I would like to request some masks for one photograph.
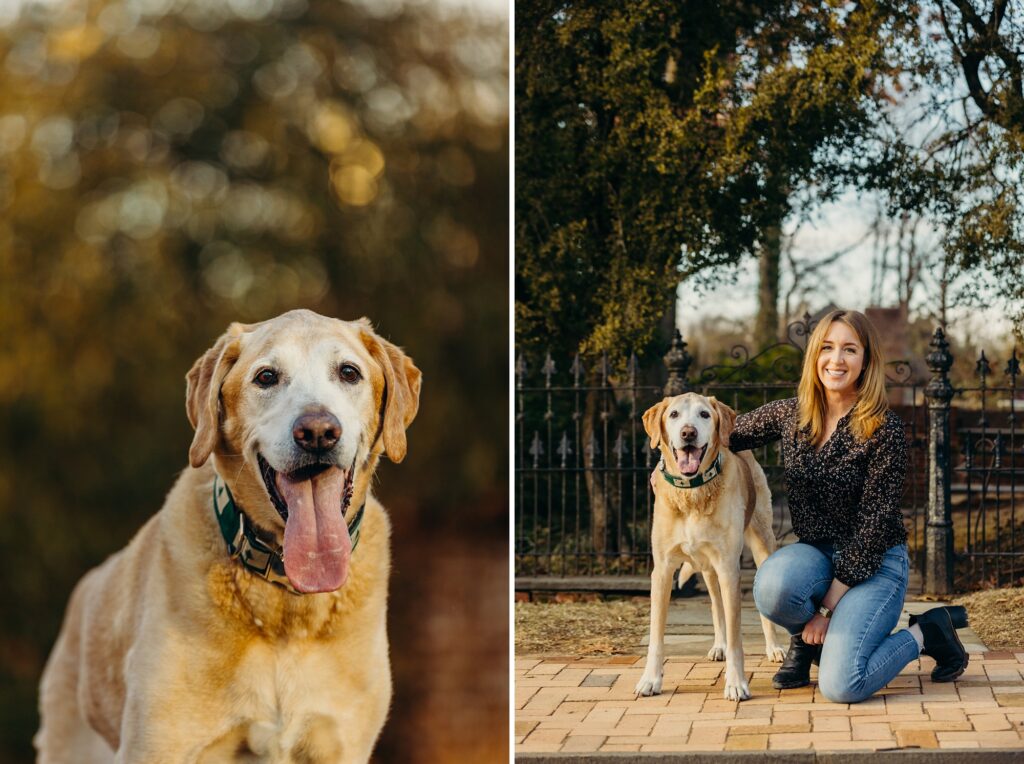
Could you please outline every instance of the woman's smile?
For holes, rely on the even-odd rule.
[[[864,365],[864,349],[859,337],[853,329],[843,322],[833,321],[823,341],[816,365],[819,379],[828,394],[837,395],[843,398],[856,395],[859,377]]]

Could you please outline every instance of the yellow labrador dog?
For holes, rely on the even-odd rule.
[[[735,454],[727,450],[736,414],[731,408],[713,398],[689,393],[663,400],[644,413],[643,422],[653,448],[660,448],[663,462],[652,478],[655,496],[652,530],[653,570],[652,574],[650,640],[645,670],[635,689],[638,695],[660,694],[663,675],[663,640],[673,574],[681,566],[679,581],[686,581],[694,571],[702,572],[711,600],[715,642],[708,654],[709,660],[727,660],[724,698],[741,701],[751,696],[745,673],[740,620],[740,562],[744,541],[748,543],[758,567],[775,549],[770,491],[762,469],[749,451]],[[785,653],[777,643],[772,623],[761,617],[768,659],[781,663]]]
[[[187,413],[195,431],[186,468],[158,512],[126,547],[84,577],[75,590],[41,683],[41,727],[35,739],[40,762],[367,762],[385,719],[392,694],[385,619],[389,568],[389,520],[368,488],[380,455],[399,461],[406,455],[406,429],[417,412],[421,373],[401,350],[377,336],[368,321],[345,322],[295,310],[262,324],[234,324],[195,364],[187,376]]]

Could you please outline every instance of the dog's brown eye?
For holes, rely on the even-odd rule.
[[[339,376],[341,380],[347,383],[356,383],[361,377],[359,369],[350,364],[342,364],[339,368]]]
[[[702,411],[701,413],[700,411],[700,416],[705,419],[710,418],[710,413],[707,411]]]
[[[278,376],[277,372],[271,369],[263,369],[258,373],[254,379],[254,382],[261,387],[266,388],[272,387],[278,383]]]
[[[670,412],[669,417],[669,418],[673,419],[678,417],[678,412],[674,410]]]

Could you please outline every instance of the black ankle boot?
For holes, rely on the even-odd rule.
[[[960,629],[968,626],[967,610],[962,606],[946,606],[933,609],[938,610],[945,610],[949,613],[951,622],[955,629]],[[918,619],[918,615],[909,615],[909,626],[914,626]]]
[[[782,665],[772,680],[772,686],[776,689],[793,689],[808,685],[810,681],[810,667],[812,662],[817,663],[820,657],[821,646],[815,645],[808,645],[802,639],[801,635],[793,635],[791,639],[790,647]]]
[[[930,610],[915,618],[914,622],[920,626],[924,639],[922,654],[930,655],[937,663],[931,674],[932,680],[936,682],[949,682],[962,675],[968,664],[968,655],[956,633],[956,629],[967,626],[966,611],[962,608],[937,607]]]

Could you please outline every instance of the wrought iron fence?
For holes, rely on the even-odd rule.
[[[952,470],[950,519],[954,544],[954,588],[960,588],[1017,583],[1024,574],[1024,513],[1018,513],[1018,507],[1024,508],[1024,433],[1018,421],[1024,402],[1024,390],[1019,386],[1020,364],[1015,348],[1000,375],[983,352],[975,364],[976,385],[953,390],[955,406],[951,410],[955,463]]]
[[[617,369],[604,356],[587,369],[578,356],[561,366],[549,355],[536,365],[519,356],[516,366],[515,558],[517,579],[573,580],[577,577],[643,577],[650,573],[650,524],[654,498],[647,482],[657,458],[641,425],[641,413],[663,397],[689,390],[717,397],[743,413],[774,399],[794,396],[812,318],[807,315],[787,328],[786,340],[753,354],[743,346],[734,347],[728,359],[688,375],[692,360],[678,332],[664,358],[668,378],[664,383],[632,355]],[[955,584],[963,589],[988,580],[1006,581],[1020,575],[1024,562],[1024,528],[1019,525],[1015,505],[1024,491],[1019,458],[1023,443],[1016,424],[1019,366],[1015,353],[1007,367],[1008,386],[993,387],[979,362],[980,386],[953,390],[947,377],[952,360],[940,328],[936,333],[927,361],[933,375],[926,388],[906,360],[891,362],[886,369],[890,403],[905,422],[911,464],[902,503],[912,553],[926,590],[944,594]],[[779,449],[773,444],[755,452],[772,488],[776,537],[783,543],[792,539]],[[1007,413],[988,412],[995,393],[1009,399]],[[959,447],[960,458],[954,463],[950,455]]]

